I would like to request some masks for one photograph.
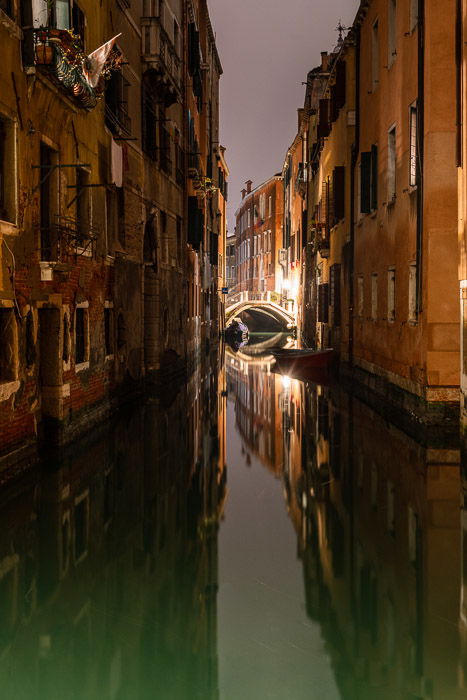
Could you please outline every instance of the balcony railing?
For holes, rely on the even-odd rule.
[[[143,26],[142,37],[142,46],[143,60],[153,69],[162,74],[163,77],[168,77],[176,93],[174,97],[179,98],[181,93],[181,62],[176,49],[170,37],[164,28],[160,16],[154,17],[143,17],[141,21]]]

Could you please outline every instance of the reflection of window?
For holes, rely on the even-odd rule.
[[[409,183],[411,187],[417,186],[418,160],[417,133],[417,104],[415,103],[409,107],[409,117],[410,121],[409,125],[410,133],[410,150],[409,173]]]
[[[388,153],[387,176],[387,190],[388,204],[394,202],[396,195],[396,128],[394,125],[388,132]]]
[[[88,492],[86,492],[75,501],[74,514],[74,552],[75,562],[79,561],[85,557],[87,553],[89,528],[89,496]]]
[[[16,322],[13,309],[0,308],[0,382],[6,382],[16,380],[17,333]]]
[[[378,277],[377,273],[373,273],[371,277],[371,316],[372,320],[377,320],[378,306]]]
[[[409,267],[409,283],[408,306],[408,321],[414,323],[417,321],[417,267],[415,263],[411,263]]]
[[[31,310],[27,312],[26,321],[26,364],[28,368],[34,364],[36,357],[35,335],[34,326],[34,318]]]
[[[15,126],[13,120],[0,115],[0,219],[12,223],[16,223],[16,160],[15,137]]]
[[[388,290],[387,292],[388,296],[387,301],[388,305],[387,312],[387,320],[390,322],[394,322],[395,318],[395,271],[392,267],[388,271]]]

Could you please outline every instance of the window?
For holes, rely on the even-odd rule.
[[[32,10],[34,27],[47,26],[51,26],[58,29],[70,29],[70,4],[69,0],[32,0]]]
[[[77,168],[76,171],[76,220],[77,238],[80,245],[84,246],[89,238],[89,232],[91,221],[91,204],[89,182],[89,172],[82,168]]]
[[[388,67],[391,67],[396,55],[397,26],[396,1],[398,0],[388,0]]]
[[[161,120],[159,123],[159,138],[160,160],[161,169],[167,174],[172,175],[171,143],[171,138],[169,130],[165,127],[165,121]]]
[[[40,167],[39,172],[40,192],[39,196],[40,208],[40,238],[41,260],[44,261],[56,260],[58,253],[57,239],[56,232],[54,228],[55,216],[58,209],[58,189],[59,185],[57,168],[58,162],[58,155],[56,151],[41,141],[40,148]]]
[[[123,76],[121,71],[113,71],[109,79],[106,83],[105,96],[105,123],[107,127],[114,134],[118,135],[122,134],[129,135],[131,128],[131,121],[128,112],[128,99],[129,83]]]
[[[84,13],[75,0],[74,0],[72,10],[72,25],[74,34],[79,36],[81,40],[81,47],[84,51],[85,47],[85,35],[86,19]]]
[[[417,268],[416,263],[411,263],[409,267],[409,276],[408,313],[408,321],[412,323],[416,323],[417,319]]]
[[[396,196],[396,128],[394,125],[388,132],[388,153],[387,176],[387,197],[388,205],[395,202]]]
[[[394,322],[395,318],[395,268],[388,268],[388,278],[387,301],[387,320],[390,322]]]
[[[269,218],[272,214],[272,196],[269,196],[268,201],[268,206],[269,210],[268,212]]]
[[[378,200],[378,150],[376,145],[372,145],[371,151],[361,153],[360,172],[360,186],[359,190],[360,196],[360,213],[369,213],[377,208]]]
[[[6,13],[9,17],[13,18],[13,0],[0,0],[0,10],[1,10]]]
[[[372,85],[371,87],[372,91],[375,91],[379,83],[379,26],[377,20],[373,25],[372,29],[371,44],[371,69]]]
[[[371,320],[377,320],[378,306],[378,277],[377,273],[373,273],[371,277]]]
[[[357,313],[358,317],[362,317],[364,309],[364,279],[363,275],[358,275],[357,280]]]
[[[417,103],[410,105],[409,112],[410,147],[409,174],[409,185],[414,188],[418,182],[418,156],[417,133],[417,124],[418,120]]]
[[[87,364],[89,355],[88,348],[89,344],[88,331],[88,311],[87,306],[83,305],[76,308],[75,317],[75,366]]]
[[[0,308],[0,382],[8,382],[16,380],[17,372],[17,330],[14,310],[9,308]]]
[[[12,223],[16,223],[16,134],[15,123],[9,118],[0,115],[0,220],[6,221]]]

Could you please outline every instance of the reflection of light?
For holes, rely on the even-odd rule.
[[[291,384],[291,378],[285,375],[282,375],[282,385],[284,389],[286,389],[290,388]]]

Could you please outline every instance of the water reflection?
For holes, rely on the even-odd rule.
[[[0,502],[0,697],[23,700],[84,699],[132,700],[150,698],[165,700],[268,698],[358,700],[455,699],[467,696],[467,512],[457,446],[420,445],[337,386],[323,387],[278,375],[266,348],[266,354],[227,353],[225,369],[200,367],[185,388],[127,411],[120,420],[60,459],[49,459],[40,470],[2,485]]]
[[[128,412],[116,425],[108,426],[99,439],[53,463],[44,464],[41,473],[11,484],[1,493],[0,578],[0,697],[7,698],[46,700],[57,698],[109,699],[162,698],[174,699],[218,698],[217,655],[217,528],[226,495],[225,444],[225,395],[222,372],[200,376],[199,372],[168,407],[154,401]]]
[[[320,660],[310,658],[310,663],[331,664],[339,696],[346,700],[416,698],[459,698],[467,696],[465,651],[467,646],[465,603],[467,584],[462,585],[462,542],[467,542],[467,517],[460,512],[461,477],[459,451],[455,445],[422,446],[383,420],[370,409],[335,386],[329,389],[276,375],[268,357],[252,362],[236,357],[228,361],[228,385],[233,394],[236,430],[242,449],[281,479],[287,510],[296,534],[298,557],[303,573],[303,595],[308,619],[318,624],[326,649]],[[305,697],[305,677],[288,679],[289,698]],[[280,685],[268,697],[281,697]],[[309,691],[313,689],[313,672],[309,674]]]

